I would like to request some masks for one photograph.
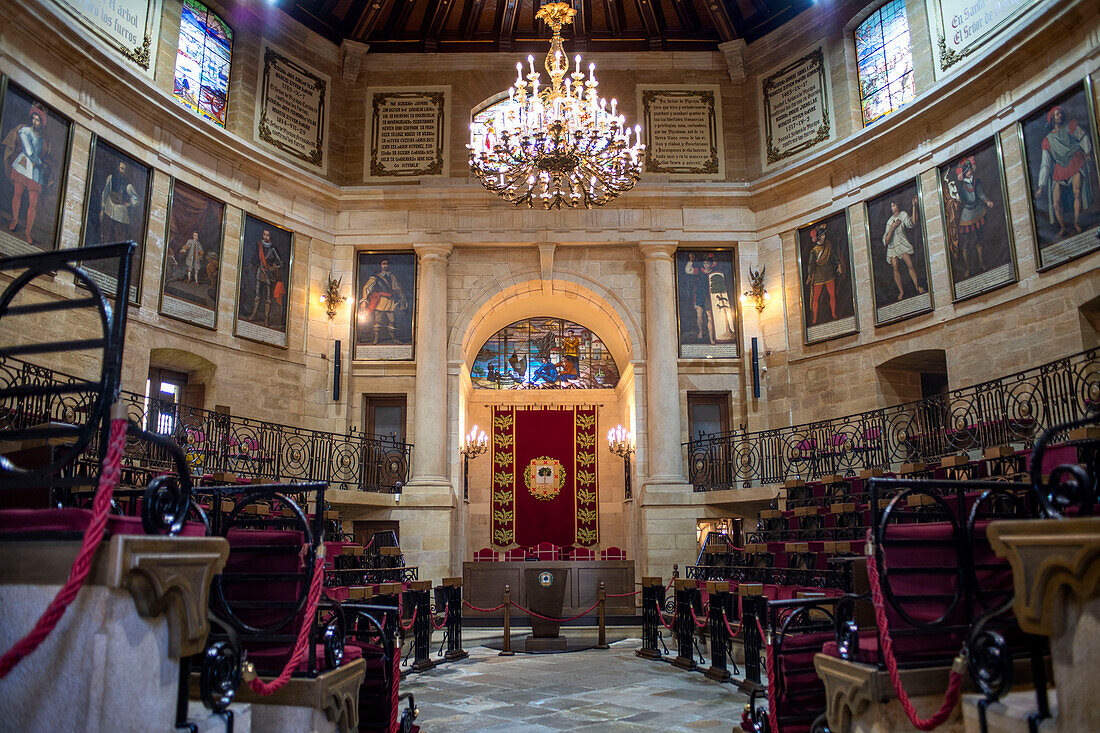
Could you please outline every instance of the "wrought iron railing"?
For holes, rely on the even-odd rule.
[[[184,450],[193,475],[228,474],[275,483],[324,481],[332,489],[347,489],[398,494],[408,479],[412,445],[392,438],[374,436],[354,431],[341,434],[283,425],[173,404],[123,390],[120,396],[132,421],[152,432],[170,437]],[[27,398],[11,397],[0,404],[0,427],[18,429],[50,422],[81,424],[94,396],[84,391]],[[80,379],[10,357],[0,357],[0,389],[35,384],[79,384]],[[130,441],[124,459],[124,468],[133,473],[155,473],[174,470],[167,452],[153,445]],[[82,454],[93,461],[99,455],[98,438]]]
[[[704,435],[686,443],[690,480],[697,492],[783,483],[791,478],[812,479],[831,474],[852,475],[863,469],[889,470],[905,462],[931,462],[949,454],[1013,444],[1028,447],[1048,427],[1100,410],[1100,350],[1085,351],[1022,372],[922,400],[848,416],[770,430]]]

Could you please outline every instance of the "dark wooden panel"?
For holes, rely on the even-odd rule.
[[[511,585],[513,601],[521,605],[527,606],[522,577],[525,569],[551,570],[570,569],[570,573],[563,615],[567,617],[583,611],[595,601],[599,581],[604,580],[608,594],[628,593],[634,590],[634,561],[563,561],[527,562],[519,561],[497,562],[467,562],[463,564],[464,598],[474,605],[488,609],[501,603],[504,584]],[[607,612],[615,614],[630,614],[634,612],[635,597],[608,599]],[[475,616],[485,616],[467,609],[463,612]],[[503,611],[498,611],[488,615],[499,617]],[[513,612],[513,617],[523,615]]]

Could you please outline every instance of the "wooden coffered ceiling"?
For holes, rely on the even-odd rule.
[[[369,53],[544,51],[551,32],[534,17],[543,0],[277,0],[277,5],[295,19],[335,43],[348,40],[369,44]],[[719,43],[739,38],[750,42],[785,23],[810,5],[814,0],[570,0],[577,13],[573,26],[562,29],[569,52],[646,51],[714,51]]]

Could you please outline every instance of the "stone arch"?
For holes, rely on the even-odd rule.
[[[640,326],[635,315],[629,311],[621,299],[600,285],[570,273],[556,271],[549,293],[545,292],[538,272],[532,271],[515,275],[511,284],[501,288],[502,282],[489,285],[470,299],[467,305],[458,315],[452,331],[448,351],[448,359],[452,362],[460,361],[470,364],[484,341],[501,328],[523,318],[552,315],[569,319],[592,330],[601,338],[621,371],[630,363],[644,355],[644,343]]]

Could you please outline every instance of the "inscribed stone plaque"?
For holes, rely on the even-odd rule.
[[[724,145],[721,133],[722,125],[720,88],[716,85],[686,85],[668,86],[639,85],[637,89],[642,118],[642,129],[646,146],[645,165],[646,172],[667,174],[674,178],[709,179],[724,178]]]
[[[777,69],[762,79],[763,132],[762,137],[766,165],[773,165],[834,138],[834,132],[831,122],[828,77],[823,46],[815,49]]]
[[[328,77],[280,53],[270,46],[265,45],[259,87],[256,136],[258,140],[295,159],[324,170],[327,165],[325,157],[327,118],[327,93],[331,85]]]
[[[934,53],[936,77],[940,76],[978,48],[1014,19],[1036,4],[1038,0],[927,0],[929,17],[935,49]]]
[[[151,59],[155,58],[161,13],[161,0],[54,0],[55,4],[72,15],[101,41],[124,56],[150,76],[154,75]]]
[[[369,88],[367,94],[370,145],[365,174],[365,179],[379,179],[441,177],[449,175],[448,155],[449,149],[447,130],[450,111],[450,86],[431,86],[427,87]]]

